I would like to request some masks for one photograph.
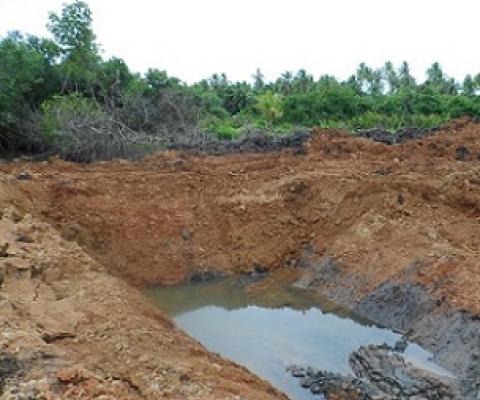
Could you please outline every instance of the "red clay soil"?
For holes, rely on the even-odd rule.
[[[366,290],[396,274],[413,261],[425,261],[425,274],[418,275],[419,280],[449,294],[450,301],[469,309],[480,311],[478,287],[480,226],[480,163],[474,158],[480,155],[480,125],[469,121],[457,121],[436,135],[397,146],[389,146],[330,130],[318,130],[307,145],[307,156],[296,156],[288,152],[280,153],[200,157],[172,152],[162,153],[135,163],[118,161],[89,165],[79,165],[56,161],[39,164],[13,164],[4,169],[11,174],[29,172],[33,178],[17,185],[32,199],[42,215],[59,228],[66,239],[77,241],[108,270],[134,284],[171,284],[184,280],[192,271],[217,270],[231,272],[245,272],[257,266],[271,269],[284,266],[301,252],[302,245],[312,242],[325,253],[335,255],[348,269],[366,275]],[[456,161],[456,148],[468,146],[472,161]],[[438,281],[449,282],[443,285],[433,284]]]
[[[434,296],[445,298],[452,307],[480,314],[480,270],[479,253],[480,231],[480,125],[466,119],[453,122],[435,135],[391,147],[335,130],[317,129],[306,145],[306,155],[296,155],[287,150],[279,153],[206,156],[168,152],[151,156],[139,162],[115,161],[82,166],[57,160],[41,163],[14,163],[3,166],[4,183],[0,185],[0,199],[10,210],[2,220],[1,242],[16,243],[14,260],[30,265],[43,262],[48,283],[42,295],[33,282],[22,283],[49,305],[27,300],[24,310],[32,330],[45,333],[50,328],[37,326],[47,313],[68,315],[69,324],[51,330],[76,335],[55,341],[61,359],[72,365],[84,365],[86,370],[71,378],[56,378],[75,391],[86,391],[101,381],[106,394],[114,386],[125,392],[124,398],[158,398],[165,395],[174,398],[282,398],[280,394],[244,370],[213,356],[173,327],[163,315],[153,309],[132,286],[177,283],[195,274],[207,271],[237,273],[259,268],[274,269],[291,265],[309,243],[322,255],[332,255],[340,262],[344,276],[355,276],[363,285],[350,288],[359,299],[385,281],[407,279],[423,283]],[[33,243],[15,242],[25,229],[34,236]],[[6,274],[0,295],[4,293],[12,274]],[[26,172],[31,179],[19,180],[13,177]],[[416,274],[403,274],[414,262]],[[13,307],[10,311],[19,322],[23,319]],[[38,349],[47,346],[38,336]],[[10,347],[19,341],[9,338]]]

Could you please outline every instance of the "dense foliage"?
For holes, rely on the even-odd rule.
[[[409,125],[429,127],[463,115],[480,117],[480,74],[466,76],[461,84],[445,74],[437,62],[426,71],[426,81],[418,84],[410,73],[408,62],[404,62],[397,69],[390,61],[377,70],[362,63],[351,77],[344,81],[325,75],[316,80],[303,69],[295,73],[286,72],[273,82],[267,82],[259,69],[252,77],[252,82],[230,82],[225,74],[217,74],[190,86],[158,69],[151,69],[142,75],[131,71],[122,59],[103,60],[91,26],[92,17],[88,4],[78,0],[65,6],[60,14],[50,13],[48,26],[53,38],[48,39],[12,32],[0,40],[0,150],[58,153],[67,158],[84,160],[123,155],[127,146],[148,148],[170,142],[187,143],[197,140],[205,132],[228,138],[253,130],[263,130],[274,133],[291,131],[294,126],[338,126],[357,129],[379,126],[391,129]]]

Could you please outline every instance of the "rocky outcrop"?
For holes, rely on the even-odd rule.
[[[445,400],[457,398],[452,387],[453,383],[443,377],[441,377],[422,369],[416,368],[405,360],[400,354],[391,351],[382,346],[367,346],[360,348],[351,354],[349,360],[352,369],[356,377],[366,381],[374,388],[380,392],[399,400],[417,399],[436,400]]]
[[[297,266],[306,271],[292,286],[317,290],[325,294],[331,299],[351,309],[361,317],[367,318],[371,321],[406,335],[408,340],[416,342],[433,353],[434,361],[457,375],[462,399],[475,399],[480,390],[480,381],[478,373],[480,369],[480,319],[473,314],[464,310],[453,309],[446,301],[445,297],[435,298],[425,286],[417,282],[409,281],[410,275],[414,276],[419,265],[413,264],[404,270],[398,278],[384,282],[363,296],[356,294],[361,288],[362,282],[355,276],[343,274],[345,267],[331,256],[319,257],[311,248],[298,259]]]
[[[291,366],[287,368],[291,375],[300,379],[300,385],[314,394],[329,396],[335,395],[340,396],[350,396],[364,400],[438,400],[461,399],[455,392],[454,382],[447,378],[439,376],[424,370],[416,368],[405,360],[399,353],[393,351],[385,345],[361,347],[350,355],[349,360],[354,376],[347,376],[326,371],[321,371],[308,367]]]
[[[433,311],[436,307],[436,302],[420,284],[407,282],[385,282],[369,294],[363,298],[355,306],[355,311],[362,315],[369,316],[373,320],[396,331],[405,332],[411,329],[413,324]]]

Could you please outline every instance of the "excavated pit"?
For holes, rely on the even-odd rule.
[[[250,152],[221,155],[224,150],[212,150],[215,156],[172,151],[154,155],[138,162],[118,161],[80,165],[53,159],[42,163],[16,162],[0,166],[0,327],[0,349],[26,368],[4,380],[4,393],[34,393],[60,399],[91,399],[100,393],[118,399],[285,399],[283,394],[242,367],[213,354],[180,330],[137,289],[156,285],[171,286],[190,279],[201,280],[240,274],[285,270],[295,273],[295,287],[316,291],[340,306],[405,336],[432,354],[434,362],[452,372],[461,387],[460,399],[477,399],[480,386],[480,241],[480,124],[460,119],[433,132],[411,134],[418,138],[393,145],[383,143],[384,133],[376,133],[380,142],[351,136],[340,130],[315,130],[309,138],[297,137],[283,150]],[[411,368],[384,349],[369,349],[367,344],[358,348],[359,374],[371,375],[378,365],[401,367],[410,378]],[[305,373],[303,384],[318,391],[320,384],[354,384],[312,365],[299,365],[296,374]]]

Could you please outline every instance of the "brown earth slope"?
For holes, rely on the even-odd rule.
[[[0,399],[111,399],[239,399],[240,395],[250,399],[285,399],[286,397],[243,368],[208,352],[199,344],[180,331],[137,290],[121,280],[110,275],[106,269],[88,255],[77,243],[63,239],[54,228],[23,211],[36,211],[36,206],[15,188],[16,183],[4,178],[0,178],[0,317]]]
[[[480,234],[480,162],[456,161],[456,149],[466,144],[471,150],[471,158],[480,155],[480,125],[461,122],[432,137],[394,147],[352,138],[341,132],[319,131],[307,145],[308,156],[293,156],[287,152],[257,155],[234,155],[222,157],[198,157],[172,153],[160,154],[138,163],[114,162],[92,165],[78,165],[61,162],[13,165],[7,169],[10,174],[30,173],[33,179],[17,182],[20,189],[28,194],[46,218],[58,226],[66,239],[75,239],[110,271],[136,284],[177,283],[194,271],[216,270],[232,272],[248,271],[257,266],[276,268],[286,265],[301,252],[302,245],[311,242],[323,253],[334,254],[345,266],[345,272],[356,272],[365,276],[364,291],[397,274],[412,261],[426,261],[425,274],[417,276],[421,282],[448,296],[451,303],[479,313],[480,309],[478,262]],[[440,280],[449,284],[433,284]]]
[[[129,285],[174,284],[194,275],[215,271],[234,273],[299,265],[306,254],[316,259],[329,255],[339,263],[339,277],[322,282],[323,290],[352,307],[387,282],[420,284],[442,310],[459,310],[473,316],[480,315],[480,223],[480,124],[460,119],[432,136],[392,147],[332,130],[317,130],[306,144],[306,155],[296,155],[289,151],[279,153],[206,156],[167,152],[136,162],[115,161],[89,165],[78,165],[55,160],[43,163],[14,163],[2,167],[5,177],[6,204],[11,208],[2,220],[1,241],[11,243],[15,256],[3,258],[4,282],[0,295],[10,299],[9,313],[36,333],[35,352],[47,346],[41,335],[53,335],[56,350],[70,354],[46,358],[53,371],[60,366],[52,360],[68,360],[71,365],[85,365],[88,378],[72,377],[65,381],[78,382],[74,390],[88,390],[87,383],[102,381],[108,391],[114,384],[128,396],[153,398],[151,393],[170,393],[171,398],[229,398],[226,394],[240,393],[248,398],[282,398],[261,382],[239,368],[210,355],[175,329]],[[57,314],[69,315],[61,325],[43,326],[41,320],[54,321]],[[33,235],[33,243],[18,240],[26,228],[25,236]],[[139,354],[152,354],[150,362],[139,362]],[[26,290],[17,293],[12,286],[21,287],[14,279],[20,279]],[[47,272],[37,273],[34,266],[38,261]],[[10,338],[8,350],[21,339]],[[22,211],[29,213],[25,218],[14,214]],[[165,360],[158,365],[155,356]],[[116,376],[107,379],[107,372]]]

